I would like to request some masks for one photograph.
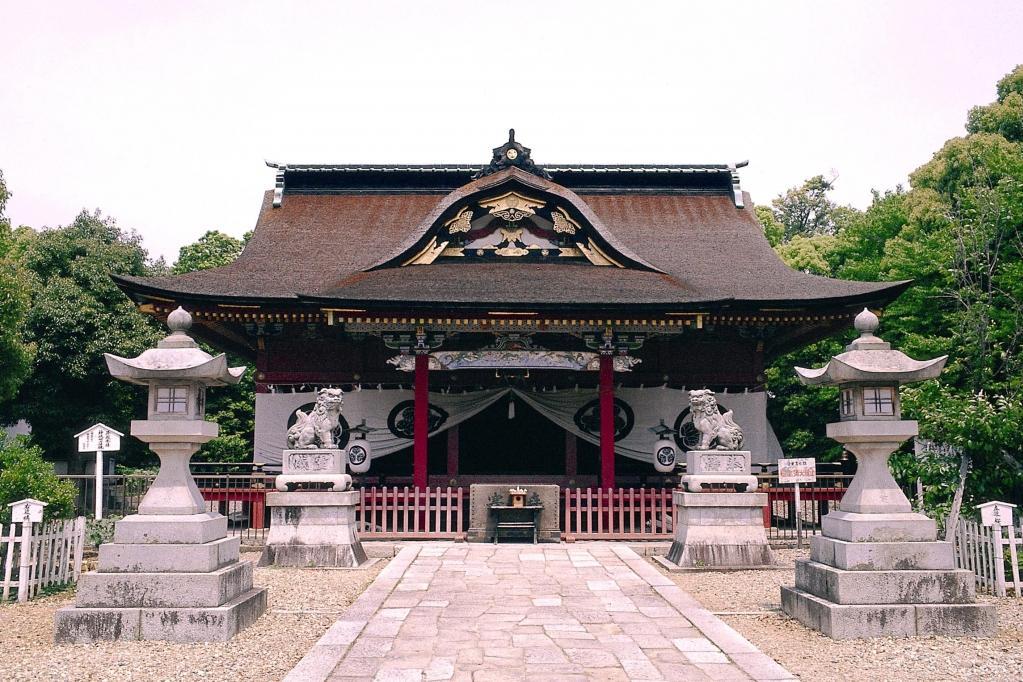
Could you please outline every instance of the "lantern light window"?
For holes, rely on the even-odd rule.
[[[863,414],[866,416],[889,415],[894,415],[894,391],[892,387],[864,387],[863,392]]]
[[[181,386],[175,386],[173,387],[158,387],[156,397],[155,409],[156,413],[182,414],[186,412],[187,397],[188,391],[187,387]]]

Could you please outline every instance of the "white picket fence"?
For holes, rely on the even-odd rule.
[[[26,536],[23,523],[12,523],[6,528],[0,523],[0,557],[3,561],[3,572],[0,578],[0,602],[17,597],[18,601],[27,601],[47,586],[77,582],[81,572],[85,535],[85,517],[73,519],[31,524]]]
[[[970,570],[975,574],[977,588],[999,597],[1006,597],[1007,587],[1005,572],[1005,549],[1007,545],[1011,572],[1011,584],[1017,597],[1021,596],[1021,587],[1019,571],[1017,545],[1023,543],[1023,527],[1019,538],[1012,524],[1005,526],[986,526],[960,517],[956,527],[956,535],[954,544],[956,567]]]

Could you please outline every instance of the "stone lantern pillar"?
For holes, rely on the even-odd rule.
[[[781,587],[782,605],[787,614],[835,639],[917,635],[982,636],[994,634],[996,623],[994,605],[975,604],[974,575],[969,571],[955,569],[952,543],[937,541],[935,521],[915,512],[889,470],[887,460],[902,442],[918,434],[918,422],[901,419],[899,385],[938,377],[948,357],[916,362],[875,335],[879,318],[865,308],[853,322],[861,335],[820,369],[794,368],[803,384],[832,385],[840,387],[839,421],[827,424],[827,435],[845,446],[857,458],[857,471],[838,508],[822,518],[822,535],[811,539],[811,559],[796,561],[796,587]]]
[[[266,609],[266,589],[252,587],[252,562],[239,561],[240,537],[227,537],[227,518],[207,509],[189,469],[189,460],[202,444],[218,436],[218,424],[204,420],[206,388],[238,383],[246,368],[228,368],[224,353],[213,358],[186,334],[192,323],[191,315],[179,307],[166,320],[171,334],[136,358],[128,359],[106,354],[107,366],[113,377],[149,388],[147,419],[131,421],[131,434],[149,445],[160,458],[160,471],[135,513],[115,523],[114,542],[100,545],[98,571],[83,575],[78,584],[75,606],[59,610],[56,619],[56,640],[61,643],[117,640],[223,641],[254,622]]]

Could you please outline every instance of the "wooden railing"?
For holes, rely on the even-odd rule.
[[[75,519],[57,520],[40,523],[9,524],[6,528],[0,523],[0,557],[4,558],[3,571],[0,575],[0,602],[17,597],[18,601],[25,601],[35,596],[41,589],[49,586],[77,582],[82,567],[85,529],[85,517]]]
[[[357,526],[360,537],[378,539],[465,539],[465,522],[463,516],[463,488],[383,488],[362,488],[362,497],[356,512]]]
[[[676,522],[671,489],[619,488],[610,490],[600,489],[575,489],[565,488],[563,494],[561,527],[563,537],[566,541],[604,539],[661,540],[670,537]]]

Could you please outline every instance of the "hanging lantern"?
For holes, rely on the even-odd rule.
[[[372,454],[372,448],[369,442],[363,438],[354,440],[347,448],[347,455],[348,465],[351,473],[356,474],[363,474],[368,472],[371,466]]]
[[[676,445],[673,441],[666,439],[661,439],[656,442],[653,449],[654,459],[654,466],[657,471],[661,473],[670,473],[674,471],[677,463],[677,449]]]

